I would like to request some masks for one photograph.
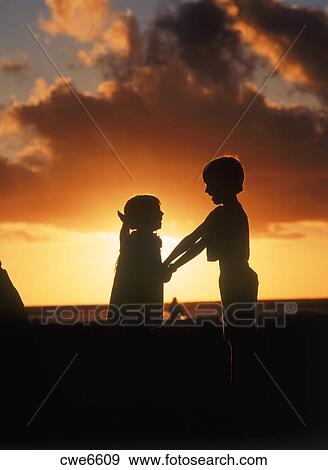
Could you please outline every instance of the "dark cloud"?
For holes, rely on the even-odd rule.
[[[24,60],[16,60],[6,57],[0,57],[0,71],[4,72],[5,73],[15,74],[19,73],[23,71],[28,68],[28,63]]]
[[[105,78],[114,78],[122,82],[127,81],[133,74],[134,69],[142,63],[142,40],[138,25],[135,16],[131,14],[125,17],[124,20],[126,41],[128,45],[127,51],[123,54],[118,54],[114,51],[108,50],[107,53],[99,54],[95,59],[95,65],[98,65],[102,70]]]
[[[17,163],[15,164],[11,163],[6,159],[0,156],[0,218],[1,222],[23,222],[34,218],[30,216],[34,213],[35,206],[36,208],[40,202],[40,195],[42,191],[43,184],[43,177],[34,173],[26,168],[22,165]]]
[[[214,0],[202,0],[197,2],[176,3],[173,8],[162,6],[158,11],[154,20],[148,29],[141,35],[135,17],[131,15],[125,19],[126,34],[129,50],[126,55],[118,54],[109,50],[104,54],[99,54],[94,62],[103,70],[105,78],[113,78],[124,81],[132,78],[136,68],[148,66],[163,66],[175,59],[179,59],[205,84],[211,83],[222,84],[225,88],[230,87],[232,92],[239,85],[241,80],[247,77],[251,77],[255,64],[252,54],[248,54],[241,40],[240,34],[234,27],[234,21],[224,8],[219,6]]]
[[[224,84],[225,88],[232,88],[240,83],[240,80],[250,76],[253,69],[254,63],[251,56],[247,54],[242,44],[239,32],[233,28],[233,20],[223,7],[218,6],[213,0],[201,0],[203,1],[179,4],[173,11],[168,9],[160,11],[148,33],[146,48],[146,63],[153,65],[166,63],[174,56],[182,60],[191,71],[197,74],[197,79],[206,84]]]
[[[254,28],[258,32],[269,38],[284,51],[305,25],[306,27],[303,33],[289,52],[285,60],[292,65],[301,65],[309,83],[303,85],[304,87],[317,94],[327,103],[328,97],[328,89],[327,85],[328,77],[328,63],[325,59],[328,41],[328,16],[326,12],[318,9],[302,8],[288,5],[283,2],[272,0],[236,0],[239,10],[238,19],[241,19]]]
[[[34,188],[37,181],[40,178],[19,164],[12,164],[6,159],[0,156],[0,192],[1,198],[7,199],[17,194],[23,194],[24,190],[29,191]]]
[[[111,97],[79,95],[91,113],[95,117],[137,180],[140,187],[151,188],[151,193],[163,192],[179,198],[182,213],[189,218],[196,212],[188,203],[189,197],[202,199],[200,185],[191,185],[198,172],[249,101],[254,97],[253,92],[244,93],[241,101],[232,96],[224,96],[214,87],[210,94],[202,93],[202,87],[190,85],[183,78],[184,68],[177,75],[177,68],[173,66],[160,74],[156,67],[152,75],[139,76],[139,91],[121,86]],[[328,122],[321,118],[318,134],[316,114],[301,107],[284,108],[268,105],[264,97],[260,95],[249,113],[222,151],[232,150],[240,154],[246,168],[247,176],[245,198],[257,231],[265,231],[269,222],[326,219],[327,182]],[[59,85],[51,90],[50,97],[36,105],[24,104],[15,111],[21,126],[33,128],[37,134],[50,140],[57,158],[46,177],[48,198],[52,200],[48,215],[51,221],[61,211],[66,213],[88,205],[88,201],[111,201],[113,193],[119,201],[134,190],[119,165],[64,85]],[[199,207],[199,215],[206,211],[204,199],[203,210]],[[45,215],[42,201],[41,216]]]

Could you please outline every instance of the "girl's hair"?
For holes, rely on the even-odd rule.
[[[154,196],[150,195],[138,195],[130,199],[129,199],[125,205],[124,210],[125,217],[130,229],[139,229],[151,225],[154,218],[155,210],[160,209],[160,200]]]
[[[239,160],[235,156],[229,155],[224,155],[226,156],[219,157],[214,160],[210,162],[204,167],[203,174],[203,180],[205,181],[209,179],[214,180],[216,179],[222,181],[226,187],[228,189],[236,194],[240,193],[243,189],[244,175],[244,171],[242,165]]]

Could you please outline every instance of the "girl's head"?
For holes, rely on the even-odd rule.
[[[211,196],[214,204],[219,204],[234,196],[242,191],[243,191],[244,171],[242,166],[238,159],[232,156],[222,156],[212,161],[206,165],[203,171],[203,179],[206,186],[205,192]]]
[[[137,195],[126,202],[124,209],[125,220],[131,230],[147,230],[154,231],[161,228],[163,213],[160,207],[160,200],[154,196],[148,195]]]

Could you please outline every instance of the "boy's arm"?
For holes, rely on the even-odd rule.
[[[207,228],[207,222],[205,221],[200,225],[190,234],[185,237],[174,249],[168,257],[163,263],[163,265],[167,266],[173,262],[177,258],[195,245],[198,240],[206,234]]]
[[[206,247],[206,241],[205,237],[203,237],[189,249],[176,261],[168,268],[170,269],[171,267],[172,271],[175,271],[182,266],[194,258],[202,252]]]

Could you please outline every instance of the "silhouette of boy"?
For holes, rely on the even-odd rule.
[[[258,283],[257,275],[249,266],[249,226],[247,216],[237,198],[237,194],[243,190],[244,174],[243,167],[237,158],[230,156],[223,156],[212,161],[206,165],[203,171],[203,179],[206,186],[205,191],[211,198],[216,207],[208,216],[202,224],[180,242],[164,262],[173,272],[181,266],[195,257],[206,248],[208,261],[219,261],[220,269],[219,285],[224,312],[225,328],[225,339],[230,342],[233,352],[234,379],[239,379],[241,374],[240,360],[244,354],[248,354],[254,347],[255,302],[257,301]]]

